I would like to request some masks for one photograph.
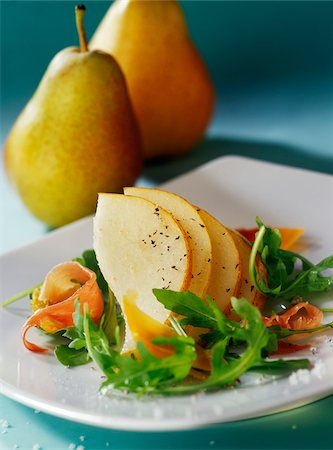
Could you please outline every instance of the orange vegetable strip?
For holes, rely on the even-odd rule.
[[[47,349],[42,348],[28,341],[26,336],[28,331],[31,327],[38,327],[49,333],[53,333],[59,330],[73,325],[73,320],[72,315],[75,310],[74,301],[79,300],[82,312],[84,303],[88,305],[88,311],[91,317],[95,322],[99,321],[102,315],[104,306],[103,297],[96,280],[96,273],[76,262],[65,262],[54,267],[47,275],[42,285],[39,296],[39,300],[47,305],[39,309],[27,320],[23,326],[22,333],[23,342],[26,348],[35,352],[47,352]]]
[[[280,231],[282,240],[281,247],[282,249],[286,250],[290,248],[304,232],[304,228],[282,228],[272,227],[277,229]],[[250,242],[255,242],[255,235],[259,228],[246,229],[244,228],[240,228],[236,230],[241,234]]]
[[[267,327],[277,325],[283,328],[286,328],[292,330],[302,330],[314,328],[320,325],[323,318],[323,313],[320,309],[313,305],[307,302],[300,302],[292,306],[282,313],[272,315],[268,317],[264,317],[264,322]]]

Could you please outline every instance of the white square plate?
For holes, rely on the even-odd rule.
[[[229,421],[265,415],[302,405],[333,393],[333,332],[317,339],[315,351],[310,356],[315,367],[269,383],[264,377],[258,377],[247,386],[208,394],[202,393],[188,397],[152,398],[137,399],[130,395],[126,396],[116,393],[110,398],[98,395],[98,388],[101,382],[101,374],[90,364],[72,369],[65,368],[57,362],[52,354],[40,355],[29,352],[23,346],[20,335],[21,326],[30,313],[27,299],[0,310],[0,380],[2,393],[29,406],[63,418],[104,427],[133,430],[170,430],[185,429],[212,423]],[[163,188],[177,193],[209,211],[229,227],[255,227],[255,218],[258,214],[265,223],[277,226],[305,227],[305,235],[299,244],[304,255],[315,262],[333,253],[333,178],[327,175],[275,165],[238,157],[223,157],[165,184]],[[92,218],[90,217],[62,228],[23,248],[3,255],[0,260],[1,288],[1,300],[39,282],[53,265],[81,254],[84,249],[92,247]],[[319,305],[333,307],[333,296],[332,291],[318,301]],[[306,352],[302,352],[302,356],[310,357]],[[45,339],[37,334],[35,339]]]

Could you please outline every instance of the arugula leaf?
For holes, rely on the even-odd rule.
[[[81,365],[89,362],[90,358],[87,351],[86,346],[86,339],[84,333],[83,322],[83,318],[80,307],[80,303],[77,299],[74,304],[75,310],[72,316],[73,318],[73,326],[66,329],[62,336],[70,340],[68,344],[59,345],[55,347],[54,353],[59,362],[66,366],[72,367],[77,365]]]
[[[227,350],[231,335],[220,341],[215,344],[212,349],[212,370],[211,374],[207,380],[203,382],[165,388],[161,387],[159,391],[165,394],[178,394],[193,393],[199,390],[206,390],[217,389],[233,382],[241,375],[252,367],[263,362],[262,354],[263,350],[272,345],[272,341],[277,339],[264,324],[259,310],[251,305],[246,299],[237,299],[233,297],[231,300],[234,310],[242,319],[241,326],[235,326],[233,333],[237,338],[246,341],[247,347],[243,354],[237,359],[227,359]]]
[[[141,395],[145,393],[156,394],[175,395],[215,389],[234,382],[240,375],[249,370],[266,373],[278,373],[308,367],[308,360],[271,361],[264,359],[263,355],[276,346],[277,337],[270,329],[265,327],[259,310],[244,299],[231,299],[235,311],[241,318],[241,322],[234,322],[224,316],[208,296],[205,303],[193,294],[187,295],[183,293],[170,291],[165,296],[165,290],[154,290],[155,294],[178,311],[188,312],[186,323],[213,323],[213,332],[220,337],[212,346],[212,372],[206,382],[182,384],[190,373],[193,363],[197,357],[195,342],[192,338],[181,334],[170,337],[157,337],[152,342],[156,345],[163,345],[174,348],[174,354],[161,359],[152,354],[142,342],[138,342],[135,355],[123,355],[111,347],[109,340],[102,327],[93,322],[85,307],[83,316],[78,301],[75,306],[74,326],[66,331],[66,335],[72,339],[72,347],[58,346],[55,353],[60,362],[69,366],[83,364],[92,359],[107,377],[100,389],[105,394],[112,388],[135,393]],[[245,350],[239,354],[230,353],[229,346],[231,341],[245,344]],[[190,298],[196,305],[192,308],[187,304]]]
[[[84,364],[91,360],[87,348],[87,341],[84,326],[84,318],[81,312],[80,302],[76,299],[75,304],[75,310],[73,314],[73,326],[66,329],[62,336],[70,340],[68,344],[59,345],[55,347],[54,353],[59,362],[67,366],[74,366]],[[114,308],[115,308],[114,302],[113,305],[109,307],[107,314],[108,316],[103,315],[99,328],[93,321],[92,329],[97,332],[101,330],[100,336],[103,336],[103,349],[109,349],[109,344],[110,344],[115,342],[113,330],[113,320],[116,320]]]
[[[163,289],[153,289],[153,293],[159,302],[163,304],[165,308],[185,317],[180,320],[180,325],[189,325],[206,328],[216,328],[217,324],[216,318],[211,308],[197,296],[190,292],[179,292]]]
[[[328,330],[329,328],[333,328],[333,322],[329,322],[329,323],[321,325],[320,326],[308,329],[298,330],[292,330],[285,328],[280,327],[277,325],[270,327],[271,332],[275,334],[279,340],[296,334],[301,334],[318,332]]]
[[[288,300],[296,296],[301,296],[305,293],[326,291],[332,284],[333,280],[331,276],[324,276],[320,273],[333,267],[333,256],[329,256],[315,265],[311,262],[299,254],[281,249],[281,236],[279,230],[266,227],[258,217],[257,222],[259,230],[252,248],[249,265],[249,269],[252,281],[258,290],[267,295],[273,297],[280,297]],[[256,257],[258,252],[267,270],[268,278],[268,282],[266,282],[256,269]],[[302,269],[298,271],[297,266],[298,261],[301,263]]]
[[[296,371],[300,369],[304,369],[309,368],[309,359],[290,359],[288,360],[280,359],[278,360],[265,360],[258,363],[249,368],[248,371],[260,373],[264,373],[272,375],[276,374],[280,374],[285,372],[289,372]]]
[[[55,348],[54,353],[59,362],[68,367],[72,367],[85,364],[90,361],[90,357],[88,353],[84,347],[78,350],[65,345],[59,345]]]
[[[239,322],[228,319],[220,310],[212,299],[206,294],[206,302],[191,292],[178,292],[170,290],[157,289],[153,289],[153,292],[158,301],[162,303],[166,308],[185,317],[180,320],[181,326],[188,325],[203,327],[211,330],[207,333],[200,336],[200,337],[207,347],[211,348],[216,343],[227,337],[231,338],[235,341],[246,341],[247,327],[256,325],[248,321],[246,326]],[[242,314],[250,317],[253,312],[251,308],[253,308],[245,298],[239,307],[242,311]],[[262,321],[261,313],[254,307],[256,313],[254,316],[256,321]],[[269,346],[274,350],[276,346],[275,340],[274,344]],[[274,336],[270,339],[274,341]]]
[[[116,328],[118,324],[116,310],[116,299],[112,291],[108,289],[108,300],[105,302],[103,315],[100,326],[103,330],[106,335],[107,335],[108,339],[111,344],[116,343]]]
[[[220,311],[213,300],[208,296],[206,296],[206,302],[191,292],[178,292],[170,290],[158,289],[153,289],[153,292],[158,301],[164,305],[168,309],[180,315],[184,316],[179,322],[181,326],[190,325],[196,327],[210,328],[210,332],[201,336],[205,342],[209,342],[210,346],[224,337],[234,332],[235,329],[240,327],[239,323],[230,320],[225,316]]]
[[[42,284],[42,282],[40,282],[32,287],[23,291],[8,298],[4,301],[1,304],[2,307],[5,308],[15,302],[27,296],[29,296],[31,300],[31,296],[32,296],[34,290],[40,288]]]
[[[175,336],[169,338],[161,337],[155,339],[153,343],[160,345],[166,345],[174,347],[175,351],[174,355],[164,358],[159,358],[150,353],[144,344],[140,342],[137,344],[138,360],[129,355],[122,355],[111,349],[102,330],[97,327],[85,310],[84,321],[84,328],[89,355],[95,362],[107,377],[107,380],[103,383],[102,388],[104,392],[111,388],[115,388],[131,392],[144,393],[158,390],[162,385],[165,386],[182,380],[186,378],[196,357],[194,341],[191,337]]]
[[[175,336],[171,338],[159,338],[155,343],[174,346],[175,350],[174,355],[164,358],[159,358],[150,353],[144,344],[140,342],[137,345],[138,359],[134,359],[128,356],[117,356],[118,368],[118,372],[108,377],[102,386],[102,390],[113,388],[120,389],[141,394],[146,393],[156,393],[162,388],[184,380],[189,373],[196,356],[195,348],[193,339],[180,336]]]
[[[112,375],[117,367],[116,360],[118,353],[110,347],[109,342],[107,337],[101,328],[96,325],[87,312],[87,308],[85,306],[84,310],[83,325],[86,342],[86,347],[90,357],[97,364],[104,374],[108,376]]]

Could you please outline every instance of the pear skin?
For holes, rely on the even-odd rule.
[[[146,158],[168,155],[177,155],[188,151],[200,141],[209,122],[212,113],[214,101],[214,89],[206,68],[190,37],[182,10],[177,1],[154,1],[116,0],[111,6],[92,38],[90,47],[108,52],[116,58],[124,72],[128,85],[130,95],[141,133]]]
[[[139,133],[128,94],[125,80],[119,65],[112,56],[100,51],[82,51],[82,48],[67,48],[56,55],[50,64],[34,95],[19,116],[6,141],[4,156],[7,173],[26,205],[35,216],[52,227],[58,227],[95,212],[98,192],[120,192],[123,186],[134,183],[142,168],[142,154]]]

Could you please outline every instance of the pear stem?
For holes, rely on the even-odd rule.
[[[84,5],[76,5],[75,9],[76,25],[79,37],[80,45],[80,51],[83,52],[87,52],[88,50],[88,45],[86,35],[85,33],[83,21],[86,9]]]

